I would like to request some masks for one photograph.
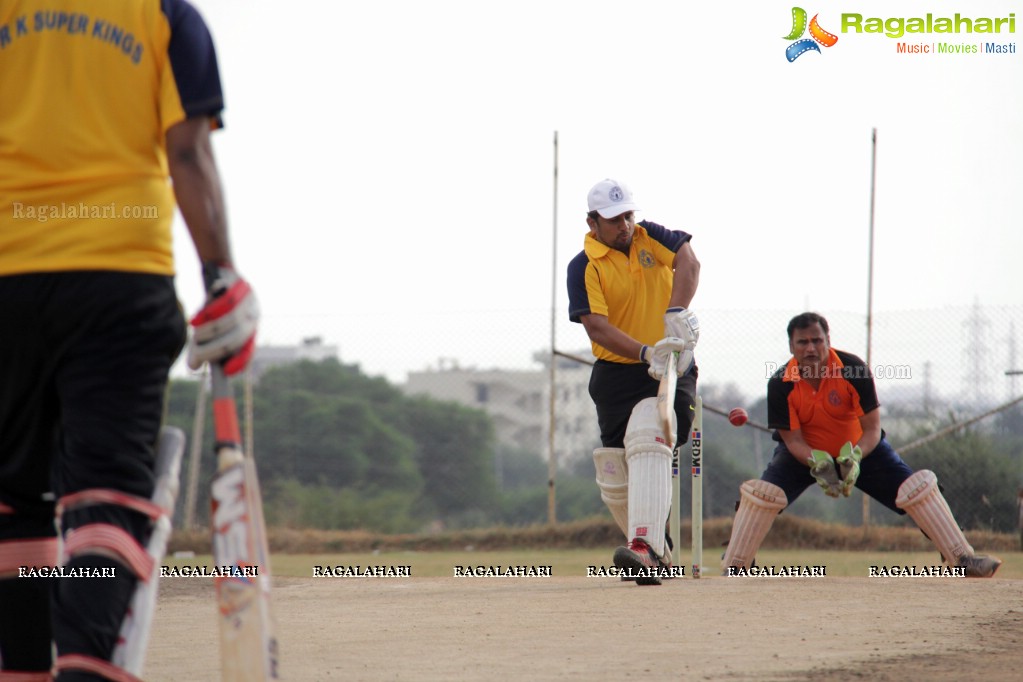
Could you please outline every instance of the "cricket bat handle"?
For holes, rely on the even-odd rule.
[[[230,380],[219,363],[210,363],[214,419],[215,447],[218,460],[218,470],[223,470],[243,460],[244,456],[241,447],[242,442],[237,409],[234,399]]]
[[[668,356],[658,392],[658,403],[659,415],[666,443],[669,448],[674,448],[677,438],[677,423],[674,413],[678,378],[677,374],[678,352],[672,352]]]

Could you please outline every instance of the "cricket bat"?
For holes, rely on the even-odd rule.
[[[669,448],[674,448],[677,437],[676,428],[676,418],[674,414],[677,385],[677,367],[679,352],[673,352],[668,355],[663,376],[660,381],[657,399],[658,412],[666,443]]]
[[[680,474],[680,452],[676,446],[677,434],[677,422],[674,412],[674,407],[677,385],[677,372],[678,352],[671,352],[667,360],[665,370],[659,385],[657,400],[658,413],[666,444],[672,449],[671,478],[671,507],[668,523],[668,534],[672,544],[672,565],[680,565],[680,529],[681,525],[680,504],[681,497],[680,492],[681,481]]]
[[[212,389],[217,472],[211,484],[213,557],[216,569],[222,573],[214,578],[218,605],[221,642],[222,681],[261,681],[278,679],[278,649],[270,596],[271,577],[268,548],[260,490],[254,460],[242,451],[237,407],[229,380],[219,364],[211,363]]]

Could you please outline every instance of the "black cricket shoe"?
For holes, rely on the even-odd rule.
[[[635,579],[637,585],[661,585],[662,564],[652,548],[642,539],[633,539],[625,546],[616,549],[613,560],[621,575],[628,576],[624,579]]]
[[[965,568],[965,575],[968,577],[978,577],[985,578],[992,577],[1002,563],[1001,559],[985,556],[972,555],[959,557],[956,566]]]

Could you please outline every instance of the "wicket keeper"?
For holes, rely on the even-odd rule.
[[[791,359],[768,380],[768,425],[775,430],[774,440],[779,441],[773,457],[760,479],[747,481],[740,486],[740,501],[723,561],[725,574],[731,568],[750,567],[757,551],[777,515],[815,482],[831,497],[849,496],[853,485],[898,514],[909,514],[926,536],[936,545],[946,563],[963,568],[968,577],[991,577],[1002,563],[996,558],[976,555],[956,522],[940,489],[935,474],[927,469],[914,472],[888,443],[882,429],[874,380],[865,363],[857,356],[831,347],[827,320],[817,313],[806,312],[792,318],[787,327]]]
[[[637,584],[660,584],[663,569],[671,569],[670,550],[666,545],[665,530],[671,499],[671,448],[665,441],[655,401],[669,355],[678,351],[678,381],[674,405],[677,422],[677,447],[685,442],[692,421],[697,375],[693,352],[699,337],[699,321],[688,307],[697,290],[700,266],[691,246],[691,235],[647,221],[636,222],[634,195],[625,184],[609,178],[594,185],[588,194],[587,233],[583,250],[568,265],[569,318],[584,325],[596,358],[588,388],[596,407],[602,445],[593,454],[601,496],[624,534],[627,544],[614,552],[614,565],[625,573],[637,576]]]

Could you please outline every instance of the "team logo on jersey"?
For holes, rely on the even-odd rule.
[[[783,39],[794,42],[787,47],[785,53],[787,59],[790,63],[806,52],[811,50],[821,52],[819,45],[826,47],[834,46],[838,40],[837,36],[821,28],[817,21],[818,15],[814,15],[807,27],[807,12],[799,7],[792,7],[792,31]],[[812,38],[801,38],[807,30]]]
[[[609,194],[609,199],[614,202],[619,202],[623,200],[624,194],[620,187],[615,186],[610,189]]]
[[[831,390],[828,395],[828,402],[832,405],[837,407],[841,405],[841,399],[837,390]]]
[[[638,256],[640,264],[645,268],[650,268],[654,266],[655,260],[652,254],[645,249],[641,249]]]

